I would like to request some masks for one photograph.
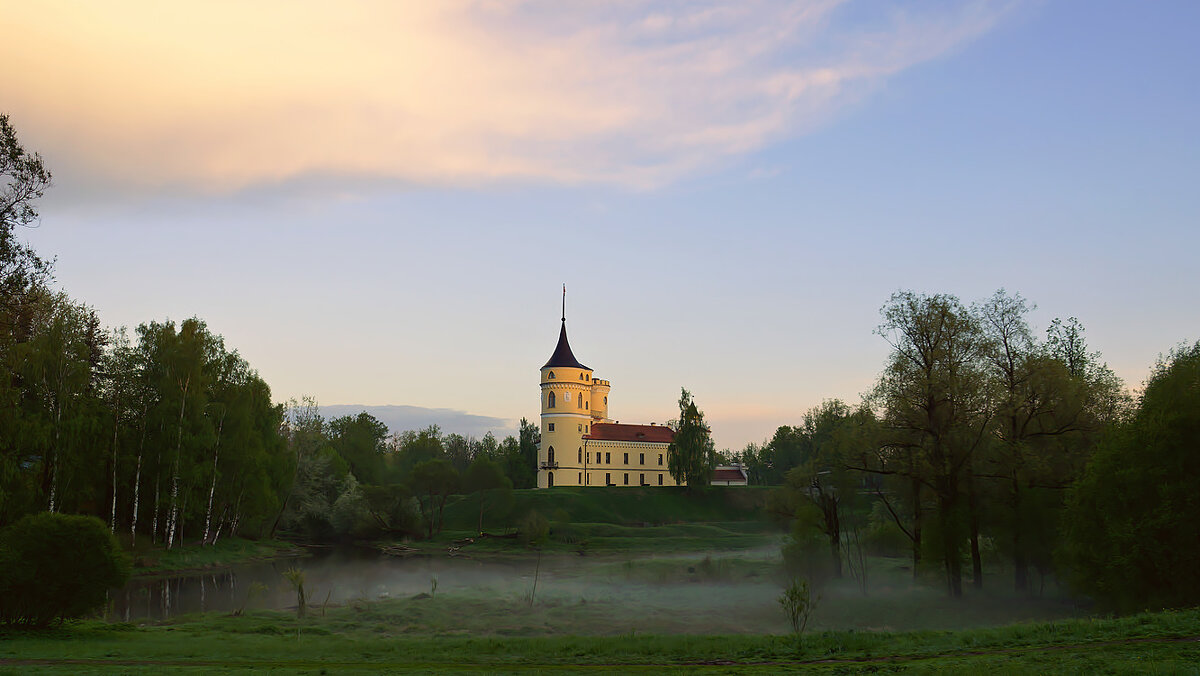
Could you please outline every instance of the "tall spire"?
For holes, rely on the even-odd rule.
[[[563,289],[562,324],[560,330],[560,336],[554,352],[549,361],[542,367],[568,367],[589,370],[589,368],[578,361],[574,356],[568,343],[565,322],[565,303],[566,289],[564,282]]]

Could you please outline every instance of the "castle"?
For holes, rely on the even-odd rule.
[[[558,342],[553,354],[540,371],[541,407],[541,440],[538,447],[537,487],[542,488],[561,486],[678,486],[668,471],[668,451],[675,434],[668,426],[621,424],[608,418],[610,381],[593,378],[593,371],[575,358],[568,343],[564,314]]]

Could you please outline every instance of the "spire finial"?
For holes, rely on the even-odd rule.
[[[565,323],[565,307],[566,287],[564,282],[563,288],[562,322]]]

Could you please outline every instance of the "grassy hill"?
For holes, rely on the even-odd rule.
[[[684,488],[664,487],[563,487],[550,490],[520,490],[512,492],[512,502],[503,509],[504,514],[485,515],[485,526],[490,527],[503,517],[514,517],[514,521],[534,510],[553,521],[568,521],[572,523],[631,525],[664,525],[688,523],[770,521],[764,507],[771,488],[758,486],[732,487],[711,487],[704,492],[688,493]],[[458,496],[448,503],[445,514],[445,528],[452,530],[474,530],[478,522],[479,502],[475,496]]]
[[[518,530],[527,531],[531,520],[541,520],[549,530],[546,537],[539,539],[538,548],[547,551],[607,553],[629,552],[710,551],[755,548],[777,541],[782,527],[764,510],[770,487],[714,487],[704,492],[690,493],[681,488],[646,488],[564,487],[551,490],[514,490],[506,503],[487,506],[483,522],[484,531],[494,535],[511,534]],[[433,550],[478,534],[480,504],[478,496],[457,496],[447,503],[443,533],[433,541],[413,543],[418,549]],[[511,552],[527,551],[526,543],[502,539],[476,539],[462,553]]]

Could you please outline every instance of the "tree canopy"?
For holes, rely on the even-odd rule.
[[[1119,610],[1200,605],[1200,539],[1196,535],[1196,525],[1200,520],[1200,413],[1200,342],[1174,350],[1157,364],[1144,389],[1132,419],[1103,440],[1079,482],[1071,490],[1065,517],[1063,557],[1076,588]]]
[[[668,453],[668,471],[677,483],[686,483],[690,490],[699,490],[708,486],[716,463],[716,453],[710,430],[705,422],[703,412],[698,409],[691,394],[685,389],[681,389],[679,404],[680,414],[675,432],[674,440],[670,445]]]

